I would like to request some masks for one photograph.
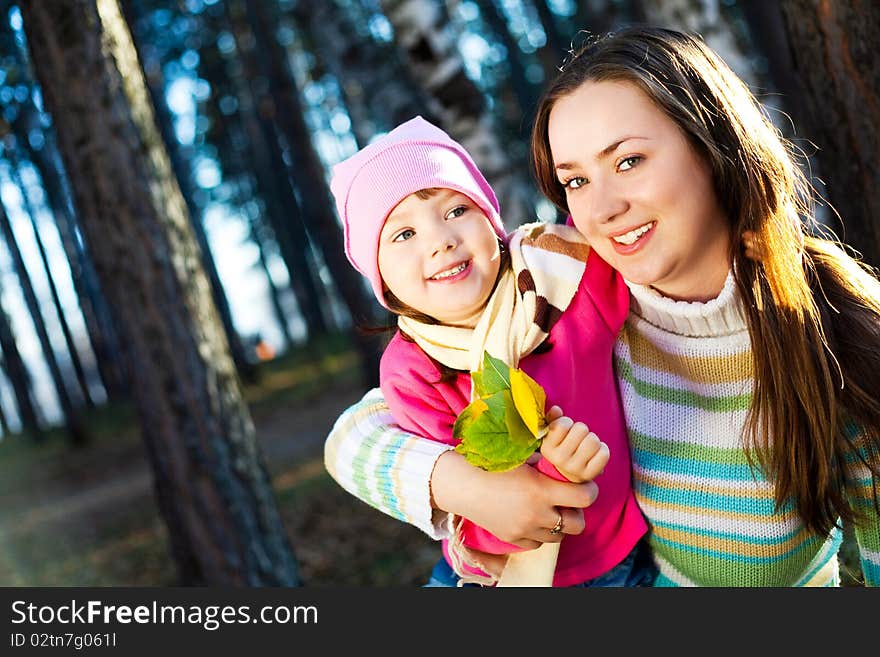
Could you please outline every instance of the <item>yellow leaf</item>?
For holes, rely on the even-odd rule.
[[[541,386],[524,372],[518,369],[510,368],[509,376],[512,396],[516,410],[531,433],[537,438],[543,438],[547,426],[545,415],[546,394]]]
[[[482,413],[486,412],[489,408],[486,402],[482,399],[475,399],[470,405],[471,413],[474,419],[478,418]]]
[[[465,437],[470,429],[482,414],[486,412],[489,408],[486,402],[482,399],[476,399],[463,409],[456,419],[453,428],[453,436],[461,441]]]

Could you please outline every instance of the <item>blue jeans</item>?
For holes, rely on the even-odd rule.
[[[643,537],[620,563],[604,574],[573,586],[573,588],[614,587],[651,587],[658,572],[652,558],[647,540]],[[443,557],[433,568],[430,579],[423,587],[458,587],[459,578]],[[464,584],[463,587],[477,587],[477,584]]]

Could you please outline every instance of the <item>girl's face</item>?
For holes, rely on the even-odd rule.
[[[494,287],[500,267],[500,253],[497,236],[486,216],[468,196],[450,189],[443,189],[424,200],[413,194],[403,199],[387,217],[379,238],[378,261],[380,273],[386,286],[401,302],[446,324],[475,324],[474,315],[483,309]]]
[[[555,103],[548,122],[549,143],[558,179],[565,187],[568,206],[575,225],[584,234],[593,249],[628,281],[651,286],[665,296],[678,300],[705,301],[714,298],[722,289],[730,264],[728,254],[730,231],[715,194],[709,165],[694,150],[679,127],[635,84],[614,81],[590,82]]]

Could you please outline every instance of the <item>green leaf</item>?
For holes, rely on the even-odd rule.
[[[502,360],[494,358],[486,351],[484,351],[483,365],[481,369],[472,373],[472,378],[475,396],[480,398],[490,396],[500,391],[510,388],[509,372],[509,368]]]
[[[453,427],[453,437],[459,440],[463,440],[470,430],[477,418],[488,410],[488,405],[481,399],[477,399],[464,408],[457,417]]]
[[[459,416],[453,430],[454,436],[462,441],[455,449],[465,457],[469,463],[489,471],[505,471],[524,463],[540,444],[540,440],[535,439],[517,412],[509,389],[505,389],[471,403]]]
[[[474,390],[476,399],[459,414],[453,428],[453,436],[461,442],[454,448],[473,465],[489,471],[505,471],[521,465],[539,447],[547,425],[544,412],[546,395],[542,387],[521,370],[509,367],[502,361],[484,352],[483,367],[472,375]]]

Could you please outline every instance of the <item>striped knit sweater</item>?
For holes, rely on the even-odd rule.
[[[631,443],[635,495],[651,527],[650,541],[660,571],[657,586],[833,586],[839,583],[837,555],[842,537],[836,529],[827,537],[812,536],[801,525],[790,502],[775,512],[772,484],[746,461],[741,435],[753,385],[749,338],[731,276],[718,298],[705,304],[670,301],[643,287],[631,286],[631,313],[616,345],[615,360]],[[447,446],[401,432],[395,425],[377,389],[341,415],[325,444],[325,465],[332,476],[348,491],[379,510],[417,526],[436,539],[447,537],[444,514],[431,510],[428,491],[432,467]],[[849,502],[867,514],[867,521],[855,528],[866,585],[880,586],[880,521],[874,507],[869,474],[852,463]]]
[[[748,464],[744,451],[742,433],[754,386],[749,333],[738,303],[733,277],[729,276],[719,297],[707,303],[674,302],[645,287],[631,285],[631,313],[615,348],[615,361],[630,439],[636,497],[651,526],[651,546],[660,571],[657,586],[825,586],[838,584],[837,552],[843,537],[836,529],[827,538],[808,533],[798,519],[791,499],[776,512],[772,483]],[[868,523],[857,529],[866,581],[876,585],[880,579],[880,522],[873,512]],[[852,466],[853,485],[849,491],[851,503],[870,512],[871,486],[869,477]]]

